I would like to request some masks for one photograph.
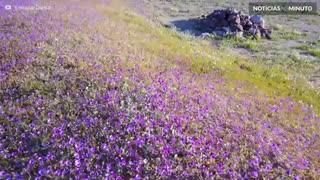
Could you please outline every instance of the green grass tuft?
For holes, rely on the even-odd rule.
[[[272,29],[278,31],[280,31],[284,29],[282,25],[278,24],[276,24],[272,26]]]
[[[294,48],[304,50],[308,52],[312,55],[315,56],[320,57],[320,50],[316,48],[316,47],[309,44],[304,44],[306,45],[302,45],[294,47]]]
[[[303,34],[297,31],[293,30],[294,31],[285,31],[279,32],[274,34],[274,37],[278,39],[294,40],[301,38],[302,35]]]
[[[261,50],[260,46],[259,45],[259,40],[255,40],[247,39],[236,38],[232,37],[233,38],[226,38],[222,40],[220,44],[225,48],[236,47],[245,48],[249,50],[255,51],[256,52]]]
[[[320,57],[320,50],[316,49],[310,49],[309,52],[313,55],[319,57]]]
[[[305,45],[296,46],[293,48],[304,50],[308,50],[312,47],[311,46],[307,44],[303,44]]]

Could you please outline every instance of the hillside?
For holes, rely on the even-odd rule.
[[[280,66],[284,69],[289,69],[293,71],[289,74],[293,77],[305,78],[312,86],[320,88],[320,24],[320,10],[317,15],[263,15],[267,29],[272,29],[272,40],[261,39],[260,41],[252,41],[247,39],[243,41],[232,39],[219,39],[219,37],[209,36],[206,39],[212,42],[215,46],[228,49],[235,53],[249,57],[252,61],[261,63],[269,67],[276,67]],[[166,26],[175,28],[180,31],[193,34],[196,36],[201,36],[203,27],[199,26],[199,19],[201,15],[207,15],[218,9],[228,8],[232,7],[242,11],[245,15],[249,13],[248,9],[249,3],[255,1],[241,0],[242,1],[234,0],[223,1],[215,0],[203,0],[199,1],[187,0],[177,0],[173,1],[163,0],[142,0],[139,5],[133,6],[138,12],[149,15]],[[268,0],[268,2],[284,2],[277,0]],[[314,0],[304,1],[305,2],[315,2]],[[320,3],[318,3],[318,11],[320,8]],[[291,2],[300,2],[296,0]]]
[[[56,1],[40,1],[44,4],[48,3],[52,8],[46,11],[0,11],[0,69],[0,179],[86,179],[247,179],[251,178],[312,179],[320,179],[320,125],[319,121],[320,99],[319,91],[310,87],[303,79],[293,79],[289,76],[291,72],[275,67],[269,68],[257,63],[252,63],[248,57],[236,55],[232,51],[215,49],[207,41],[166,28],[138,13],[123,1]]]

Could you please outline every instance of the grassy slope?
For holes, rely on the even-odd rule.
[[[0,85],[0,119],[7,127],[0,126],[0,130],[13,136],[9,143],[5,138],[0,138],[5,150],[18,151],[19,146],[27,152],[29,139],[24,141],[24,133],[36,135],[34,139],[41,142],[52,140],[56,142],[45,147],[34,146],[33,153],[24,153],[8,158],[12,151],[7,151],[0,155],[0,166],[5,167],[7,172],[24,171],[24,167],[12,168],[18,159],[24,165],[38,152],[45,150],[54,154],[55,158],[48,154],[42,155],[48,160],[48,164],[39,165],[39,168],[52,165],[53,169],[70,169],[72,174],[81,177],[88,177],[88,173],[79,174],[75,166],[60,166],[66,158],[72,161],[76,154],[76,149],[85,154],[88,148],[92,148],[96,151],[76,164],[90,173],[102,173],[106,168],[100,167],[96,157],[106,152],[105,145],[109,148],[107,152],[112,153],[122,150],[132,153],[137,153],[121,143],[131,142],[133,138],[147,142],[146,146],[150,148],[156,141],[159,146],[154,149],[166,156],[162,161],[169,164],[173,170],[181,174],[175,163],[179,164],[181,160],[173,160],[170,153],[163,153],[164,148],[181,149],[195,152],[187,156],[181,155],[186,162],[194,162],[214,168],[223,162],[228,168],[237,164],[237,172],[245,170],[249,160],[255,157],[254,153],[258,153],[262,162],[274,161],[271,165],[278,162],[289,163],[293,161],[298,165],[305,159],[310,161],[301,167],[284,168],[279,170],[279,174],[285,174],[287,169],[295,170],[290,177],[298,173],[302,177],[317,177],[319,140],[318,132],[319,122],[313,114],[313,110],[300,103],[293,102],[288,98],[281,99],[273,98],[276,89],[281,93],[290,93],[291,82],[287,79],[284,84],[280,78],[285,79],[286,73],[276,69],[267,69],[257,65],[247,63],[246,59],[223,52],[213,50],[208,43],[149,23],[120,5],[100,5],[91,11],[90,7],[83,5],[84,11],[79,10],[45,13],[38,16],[29,16],[7,22],[10,31],[17,37],[0,43],[2,45],[10,44],[8,51],[1,51],[1,64],[10,65],[16,63],[14,67],[6,66],[0,67],[8,71],[6,75],[1,74]],[[160,165],[152,164],[156,159],[152,156],[144,156],[137,154],[137,159],[144,164],[146,157],[147,163],[142,167],[153,175],[158,167],[162,170],[166,168],[165,164]],[[190,136],[198,139],[194,145],[169,143],[167,138],[189,138]],[[207,148],[218,155],[205,162],[200,155]],[[122,169],[119,165],[119,157],[128,157],[121,153],[109,157],[116,162],[115,168]],[[150,134],[158,139],[144,139],[148,129],[156,129]],[[294,94],[290,96],[303,100],[307,97],[319,97],[314,94],[300,96]],[[276,152],[277,144],[279,149],[276,162],[273,156],[264,152]],[[130,123],[133,119],[142,124],[147,122],[147,128]],[[61,147],[71,137],[76,139],[67,147]],[[111,122],[118,120],[122,127],[116,129]],[[40,17],[43,22],[41,28],[34,23]],[[197,168],[190,168],[190,173],[201,171]],[[29,38],[34,32],[37,40]],[[37,173],[39,169],[35,166],[32,173]],[[117,137],[117,141],[110,139],[111,135]],[[224,156],[225,151],[230,152],[231,156]],[[131,72],[122,70],[135,67]],[[44,29],[48,35],[42,38]],[[236,147],[225,146],[225,142]],[[311,100],[316,108],[317,101]],[[45,21],[53,16],[53,21]],[[178,120],[182,121],[179,125],[175,126]],[[136,163],[124,167],[134,167]],[[114,149],[116,143],[122,144]],[[34,51],[35,43],[38,50]],[[211,144],[206,138],[212,139]],[[130,127],[133,133],[128,133]],[[241,157],[241,162],[235,159]],[[101,14],[97,15],[96,8]],[[64,22],[59,26],[62,18]],[[62,157],[63,152],[68,153]],[[110,129],[120,130],[115,132]],[[293,160],[288,157],[293,155]],[[120,132],[127,134],[122,136]]]
[[[136,53],[145,53],[146,60],[144,65],[149,68],[154,65],[151,59],[160,59],[165,61],[163,69],[173,66],[179,66],[178,63],[182,63],[193,72],[202,73],[206,73],[218,68],[222,68],[222,75],[230,80],[230,88],[237,86],[231,82],[239,80],[251,83],[256,86],[258,90],[271,96],[277,96],[282,97],[289,96],[297,100],[301,100],[310,104],[315,108],[318,113],[320,108],[320,94],[317,90],[310,88],[304,80],[295,79],[295,80],[289,78],[291,72],[281,68],[269,68],[259,64],[248,63],[248,60],[244,57],[239,57],[232,54],[232,52],[215,50],[207,42],[190,37],[190,36],[181,34],[172,30],[161,27],[152,26],[140,16],[133,14],[126,9],[120,11],[101,8],[110,17],[117,22],[117,27],[121,28],[125,28],[130,39],[128,42],[133,49],[128,48]],[[176,62],[177,56],[182,57],[186,60],[182,62]],[[246,89],[256,94],[256,90]],[[247,68],[240,68],[242,67],[249,67]]]

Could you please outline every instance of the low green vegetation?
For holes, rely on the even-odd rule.
[[[294,97],[297,100],[302,100],[310,103],[318,109],[320,109],[320,95],[318,91],[313,89],[310,89],[308,84],[301,76],[295,73],[300,73],[302,74],[313,67],[311,62],[309,59],[303,58],[296,52],[292,52],[287,55],[281,56],[276,56],[271,59],[275,63],[271,65],[264,65],[265,61],[262,56],[254,61],[245,58],[241,60],[237,55],[232,55],[228,49],[231,47],[242,47],[252,51],[258,52],[269,47],[262,47],[262,44],[258,41],[249,39],[245,39],[230,37],[223,37],[209,34],[204,39],[210,39],[219,40],[220,51],[210,50],[208,51],[214,51],[215,63],[209,61],[205,58],[200,60],[198,59],[193,61],[193,69],[197,72],[207,72],[216,67],[221,67],[225,70],[223,74],[232,79],[245,81],[254,84],[261,90],[269,95],[286,96]],[[286,32],[279,26],[282,31],[282,35],[281,38],[286,39],[298,39],[302,34],[294,30]],[[225,54],[231,54],[226,57]],[[179,39],[183,41],[184,43],[184,39]],[[232,87],[234,85],[228,84]]]
[[[297,15],[289,15],[288,18],[289,21],[299,19],[299,16]]]
[[[303,35],[303,33],[299,32],[296,30],[289,30],[281,29],[283,30],[275,31],[273,35],[273,39],[280,39],[291,40],[295,40],[301,38]]]
[[[297,46],[294,48],[304,50],[309,50],[311,47],[311,45],[305,44],[303,45]]]
[[[261,39],[256,40],[248,39],[239,38],[235,37],[232,37],[228,38],[222,38],[221,42],[220,43],[220,47],[221,45],[222,49],[233,47],[241,48],[245,48],[249,50],[254,51],[256,52],[261,51],[261,44],[259,44],[260,40]],[[218,39],[217,37],[216,39]]]
[[[318,49],[311,49],[309,50],[310,54],[311,54],[315,56],[320,57],[320,50]]]
[[[302,45],[294,47],[294,48],[304,50],[311,54],[311,55],[315,56],[320,57],[320,51],[319,47],[316,46],[311,44],[305,44],[303,45]],[[319,43],[319,40],[318,41]]]
[[[274,24],[272,27],[273,30],[279,31],[284,29],[282,25],[278,24]]]
[[[309,25],[317,25],[319,22],[319,20],[315,19],[310,19],[308,22]]]
[[[237,44],[238,47],[243,47],[250,50],[255,51],[260,51],[259,47],[257,43],[257,42],[252,41],[248,40],[250,41],[244,41]]]

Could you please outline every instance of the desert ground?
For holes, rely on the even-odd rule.
[[[304,75],[307,80],[316,87],[320,87],[320,42],[320,14],[316,15],[263,15],[267,27],[273,29],[272,40],[263,40],[258,43],[253,42],[253,48],[249,46],[243,46],[242,44],[234,46],[227,42],[219,40],[209,39],[215,47],[225,46],[232,51],[241,55],[245,55],[250,57],[254,60],[259,60],[264,62],[269,65],[280,64],[288,64],[285,68],[291,68],[294,63],[299,64],[299,67],[295,66],[296,70]],[[248,3],[253,1],[243,0],[245,1],[227,0],[229,1],[208,0],[141,0],[145,13],[150,14],[157,20],[164,25],[178,30],[185,33],[189,33],[198,36],[202,34],[196,28],[197,19],[203,15],[207,15],[217,9],[232,7],[245,13],[248,14]],[[310,53],[308,46],[312,46],[316,54]],[[313,1],[309,0],[303,2],[317,2],[319,11],[320,0]],[[277,2],[275,1],[267,1],[270,2]]]

